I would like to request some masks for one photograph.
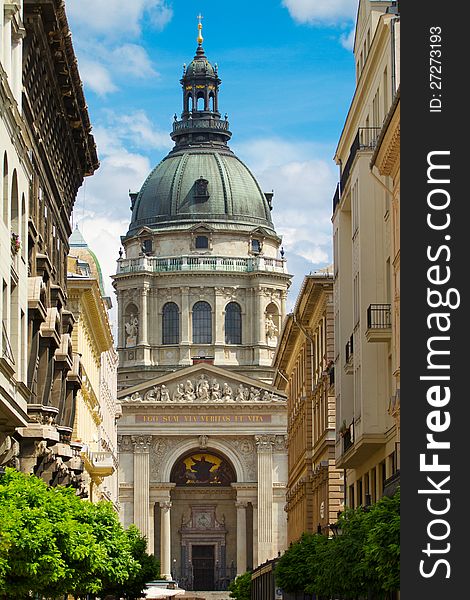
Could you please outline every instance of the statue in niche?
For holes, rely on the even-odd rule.
[[[224,401],[228,402],[232,402],[234,401],[233,396],[233,391],[231,387],[225,382],[223,385],[222,392],[222,396]]]
[[[184,394],[185,392],[183,383],[178,383],[174,392],[173,397],[173,402],[183,402],[184,400]]]
[[[198,399],[203,402],[208,402],[210,399],[210,387],[208,381],[203,374],[201,374],[196,386],[196,395]]]
[[[131,312],[129,319],[129,321],[125,323],[125,329],[127,337],[126,338],[126,347],[131,347],[136,345],[137,343],[138,328],[139,324],[138,317]]]
[[[277,345],[277,337],[278,329],[274,322],[273,317],[270,313],[266,314],[265,322],[266,340],[269,345]]]
[[[193,402],[196,396],[195,395],[194,388],[192,382],[188,379],[184,385],[184,400],[187,402]]]
[[[216,402],[220,402],[222,399],[222,392],[219,384],[216,379],[212,379],[211,394],[211,399]]]

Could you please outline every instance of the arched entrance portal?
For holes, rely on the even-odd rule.
[[[169,480],[175,485],[171,493],[172,512],[174,516],[172,536],[172,558],[173,574],[182,588],[190,590],[224,590],[236,575],[237,539],[236,491],[232,485],[236,482],[236,472],[229,459],[214,449],[197,449],[182,455],[173,466]]]

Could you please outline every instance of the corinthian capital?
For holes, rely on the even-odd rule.
[[[276,436],[271,434],[264,434],[255,436],[255,441],[257,448],[258,452],[270,452],[272,451]]]
[[[134,453],[145,453],[149,451],[150,445],[152,440],[152,436],[132,436],[132,442],[134,446]]]

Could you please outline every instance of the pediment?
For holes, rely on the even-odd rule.
[[[119,392],[118,399],[124,404],[142,403],[151,404],[231,404],[238,403],[254,404],[286,403],[286,396],[270,385],[259,380],[212,365],[205,363],[184,368]]]
[[[189,230],[190,231],[194,233],[197,232],[213,233],[215,230],[212,226],[208,224],[203,222],[199,222],[191,227]]]

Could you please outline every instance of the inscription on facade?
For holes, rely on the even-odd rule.
[[[213,424],[218,423],[271,423],[271,415],[264,414],[260,415],[229,415],[207,414],[190,415],[186,414],[182,415],[165,414],[161,415],[135,415],[135,423],[160,423],[164,424],[201,423]]]

